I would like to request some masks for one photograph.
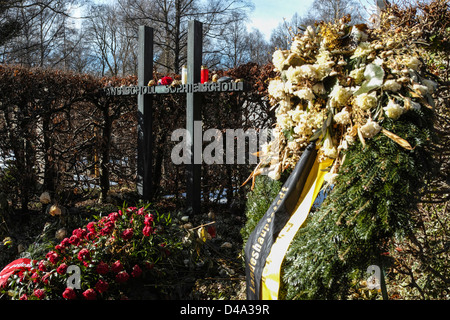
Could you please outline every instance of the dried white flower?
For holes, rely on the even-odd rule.
[[[351,30],[351,36],[358,42],[362,41],[366,41],[368,37],[367,33],[364,32],[357,28],[358,27],[353,26]]]
[[[269,95],[278,100],[283,99],[285,95],[284,86],[285,88],[285,86],[282,80],[276,79],[277,80],[272,80],[269,82],[268,91]]]
[[[344,135],[345,142],[346,140],[348,144],[352,145],[355,141],[355,137],[352,135],[347,133],[347,134]]]
[[[398,77],[397,82],[402,83],[409,83],[410,79],[410,78],[406,76],[403,76],[399,78]]]
[[[418,111],[421,109],[421,104],[413,101],[409,98],[405,98],[404,101],[404,106],[406,110],[410,109]]]
[[[310,38],[314,38],[315,36],[315,31],[313,27],[309,25],[309,27],[308,25],[304,33],[305,37],[306,35],[309,36]]]
[[[406,57],[403,61],[406,66],[411,69],[416,70],[420,67],[421,63],[419,59],[416,57]]]
[[[402,85],[395,80],[386,80],[383,86],[383,89],[389,91],[396,92],[400,90],[402,86]]]
[[[294,92],[294,91],[298,90],[299,86],[296,84],[291,83],[293,82],[287,81],[284,84],[284,92],[288,94],[293,94]]]
[[[321,95],[326,93],[325,87],[324,86],[322,82],[317,82],[319,83],[314,84],[312,88],[313,92],[316,94]]]
[[[277,123],[283,131],[284,130],[289,129],[294,125],[290,116],[286,114],[280,114],[278,115],[277,116]]]
[[[313,80],[318,78],[317,70],[315,66],[307,64],[299,67],[292,67],[292,66],[287,70],[286,75],[287,79],[293,83],[299,83],[304,78]]]
[[[364,93],[357,96],[354,101],[354,105],[358,107],[362,110],[369,110],[376,107],[377,105],[377,98],[375,94],[375,92],[374,92],[370,94]]]
[[[336,179],[338,176],[338,174],[337,173],[333,173],[329,172],[324,175],[324,179],[328,184],[333,185],[335,184],[336,180]]]
[[[297,37],[296,36],[291,44],[291,51],[294,52],[300,53],[304,46],[304,42],[302,41]]]
[[[269,177],[274,180],[279,180],[281,176],[281,163],[277,163],[270,166],[268,174]]]
[[[342,106],[346,105],[348,101],[352,94],[352,92],[347,88],[343,87],[339,85],[335,85],[330,95],[331,102],[333,106]]]
[[[349,73],[349,77],[353,78],[355,80],[356,84],[361,84],[364,79],[364,73],[365,69],[364,67],[362,68],[354,69]]]
[[[415,91],[423,96],[427,94],[428,92],[428,87],[425,85],[418,84],[414,84],[413,87],[413,88]]]
[[[273,54],[272,59],[272,61],[276,70],[281,71],[283,70],[285,60],[286,60],[287,51],[280,50],[276,50]]]
[[[278,107],[275,112],[276,116],[283,114],[286,114],[290,109],[291,111],[291,105],[289,101],[287,100],[281,100],[278,105]]]
[[[384,46],[383,45],[379,43],[380,44],[376,44],[374,47],[375,50],[380,50],[384,48]]]
[[[308,101],[312,101],[315,97],[314,93],[313,92],[310,88],[305,88],[298,90],[293,93],[295,95],[301,99],[308,100]]]
[[[336,123],[343,125],[350,124],[351,122],[351,116],[347,109],[348,108],[345,108],[342,110],[334,116],[334,119]]]
[[[372,52],[373,50],[373,49],[368,42],[361,42],[355,50],[353,55],[349,58],[352,59],[365,56],[366,56]]]
[[[376,122],[371,119],[369,119],[365,125],[360,128],[361,134],[362,134],[364,138],[371,138],[377,134],[381,131],[381,126]]]
[[[297,107],[293,110],[289,111],[288,113],[291,117],[292,119],[295,123],[299,123],[303,121],[306,121],[306,111],[304,111]]]
[[[399,118],[405,111],[404,107],[396,103],[391,99],[390,99],[387,106],[385,107],[383,107],[383,109],[388,117],[393,119],[395,120]]]
[[[322,147],[322,152],[323,150],[324,155],[330,158],[336,158],[338,154],[337,148],[334,145],[332,140],[330,136],[328,136],[325,140]]]

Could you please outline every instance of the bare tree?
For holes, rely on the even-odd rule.
[[[0,4],[0,46],[12,38],[13,38],[18,34],[20,30],[21,22],[18,16],[11,9],[14,3],[18,1],[8,0],[10,1],[1,1]]]
[[[116,9],[110,5],[97,5],[90,8],[91,15],[88,21],[87,32],[89,39],[91,39],[91,48],[100,66],[102,76],[106,74],[113,76],[117,76],[122,70],[123,58],[125,54],[122,39],[120,32],[121,31],[120,18],[116,14]]]
[[[216,46],[218,41],[222,40],[224,36],[228,31],[228,26],[238,19],[242,19],[243,13],[252,5],[246,0],[209,0],[205,1],[193,0],[155,0],[151,2],[143,0],[118,0],[121,10],[126,16],[126,20],[129,25],[136,30],[139,25],[147,25],[153,27],[155,31],[155,63],[165,72],[169,71],[179,73],[181,69],[182,65],[186,63],[187,47],[187,21],[196,19],[203,23],[204,39],[204,50],[205,56],[209,54],[214,55],[219,53]]]
[[[347,15],[351,15],[353,21],[359,21],[361,17],[360,10],[361,12],[361,5],[357,1],[351,0],[314,0],[311,8],[314,16],[318,21],[333,22],[337,21],[343,17]]]
[[[247,59],[246,55],[247,35],[247,31],[245,26],[237,19],[228,26],[228,31],[223,37],[223,41],[222,55],[223,53],[222,64],[227,68],[234,68],[244,63]]]
[[[264,65],[270,61],[271,61],[271,49],[269,44],[264,38],[263,34],[257,29],[253,29],[252,31],[247,34],[246,40],[247,46],[246,44],[246,49],[248,52],[248,61],[256,63],[260,65]]]
[[[286,49],[289,47],[293,37],[296,34],[300,31],[305,29],[307,25],[314,24],[315,18],[309,13],[304,17],[299,16],[298,13],[294,13],[294,14],[289,22],[285,19],[273,30],[271,34],[270,43],[272,50],[276,48],[282,49]]]
[[[1,23],[10,29],[11,33],[5,37],[1,36],[0,42],[1,48],[1,60],[5,63],[17,63],[30,66],[50,67],[54,67],[62,61],[74,47],[74,45],[69,48],[67,40],[71,32],[66,23],[70,6],[76,3],[76,0],[65,1],[61,0],[44,0],[40,1],[13,0],[9,1],[3,1],[0,3]]]
[[[264,40],[264,37],[260,31],[254,28],[251,32],[247,31],[246,26],[240,22],[236,21],[229,26],[229,29],[222,42],[221,53],[221,62],[219,67],[224,68],[235,68],[249,62],[253,62],[262,65],[270,61],[270,47],[267,41]]]

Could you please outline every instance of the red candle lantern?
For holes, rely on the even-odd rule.
[[[201,68],[201,82],[202,84],[208,82],[209,76],[209,69],[208,71],[207,67],[203,66]]]

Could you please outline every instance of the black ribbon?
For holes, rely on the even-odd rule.
[[[315,160],[317,153],[314,141],[307,146],[293,171],[272,203],[268,210],[259,222],[249,237],[244,250],[245,254],[247,295],[247,299],[252,300],[259,300],[261,297],[261,279],[267,256],[269,255],[271,248],[279,233],[288,221],[294,211],[307,179]]]

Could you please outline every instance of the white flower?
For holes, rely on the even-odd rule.
[[[316,78],[320,80],[324,79],[326,77],[331,74],[332,70],[332,65],[335,63],[331,61],[328,62],[324,64],[316,64],[312,66],[315,68],[317,74]]]
[[[395,120],[399,118],[405,111],[404,107],[403,107],[396,103],[391,99],[390,99],[387,106],[383,108],[387,116]]]
[[[281,100],[278,105],[278,108],[276,110],[276,116],[283,114],[286,114],[290,109],[291,111],[291,105],[290,101],[286,100]]]
[[[294,125],[290,116],[286,114],[279,114],[281,115],[277,115],[277,123],[283,131],[284,130],[289,129]]]
[[[302,122],[302,121],[306,122],[306,118],[307,116],[306,112],[302,110],[297,107],[296,109],[289,111],[288,112],[288,113],[291,117],[293,122],[298,123]]]
[[[335,63],[332,59],[331,53],[323,46],[322,45],[316,57],[316,64],[314,64],[314,68],[316,69],[317,73],[318,79],[322,79],[329,75],[332,70],[332,68],[335,64]]]
[[[402,85],[400,84],[395,80],[386,80],[383,86],[384,90],[395,92],[399,91],[401,89]]]
[[[315,31],[313,27],[309,25],[309,27],[308,25],[304,33],[305,37],[306,35],[309,36],[310,38],[314,38],[315,36]]]
[[[298,152],[300,147],[298,143],[296,142],[298,141],[292,140],[294,141],[290,141],[287,143],[287,147],[290,151],[291,150],[295,153],[297,153]]]
[[[361,84],[364,79],[364,74],[365,68],[363,67],[361,68],[355,69],[350,72],[349,77],[353,78],[355,80],[356,84]]]
[[[340,145],[338,146],[338,150],[347,150],[348,148],[349,143],[348,142],[346,139],[342,139]]]
[[[391,49],[395,47],[396,46],[396,42],[392,39],[391,39],[387,41],[386,46],[388,49]]]
[[[310,101],[314,99],[315,97],[315,96],[313,92],[310,88],[305,88],[298,90],[293,93],[295,95],[301,99],[307,100]]]
[[[301,73],[304,78],[315,79],[317,78],[317,70],[315,65],[311,65],[305,64],[307,65],[303,65],[300,67]]]
[[[351,145],[355,142],[355,137],[352,135],[348,133],[344,135],[344,138],[347,143]]]
[[[362,41],[366,41],[368,37],[368,35],[364,32],[358,29],[357,27],[353,26],[351,30],[351,36],[358,42]]]
[[[351,122],[351,116],[346,107],[341,112],[337,113],[334,117],[334,119],[336,123],[344,125],[352,123]]]
[[[304,48],[304,42],[303,40],[298,38],[299,37],[295,37],[295,38],[291,45],[291,51],[297,53],[301,53],[301,52]]]
[[[288,80],[284,84],[284,92],[288,94],[293,94],[295,90],[299,89],[298,88],[298,85],[292,83],[292,82]]]
[[[335,85],[333,88],[332,92],[330,94],[331,101],[333,106],[345,106],[352,94],[352,92],[347,88],[343,87],[339,85]]]
[[[328,184],[333,185],[334,185],[339,174],[335,173],[334,173],[329,172],[324,175],[324,179]]]
[[[383,59],[379,57],[377,57],[373,62],[373,64],[380,66],[382,66],[384,62],[384,59]]]
[[[421,108],[421,104],[413,101],[409,98],[405,98],[404,101],[404,105],[405,111],[411,109],[417,111],[419,111]]]
[[[322,45],[319,50],[319,52],[316,57],[316,63],[320,65],[321,64],[326,64],[330,66],[334,65],[334,61],[332,61],[332,57],[330,51],[329,51],[325,48],[327,47]]]
[[[365,69],[364,74],[365,79],[370,80],[367,84],[367,86],[371,88],[375,88],[383,85],[383,81],[385,73],[384,72],[383,68],[379,65],[373,64],[374,63],[367,65]]]
[[[427,94],[428,92],[428,87],[425,85],[418,84],[414,84],[413,87],[414,90],[423,96]]]
[[[316,79],[317,77],[317,68],[315,65],[307,64],[302,65],[304,66],[299,67],[300,69],[300,73],[303,78]]]
[[[276,70],[281,71],[283,70],[284,63],[286,58],[286,51],[278,50],[277,50],[273,53],[272,60],[272,61]]]
[[[421,64],[420,60],[418,58],[414,57],[408,57],[403,60],[404,64],[409,68],[415,70],[417,70]]]
[[[375,95],[376,93],[374,92],[370,94],[364,93],[357,96],[354,101],[354,104],[362,110],[369,110],[376,107],[377,105],[377,99]]]
[[[276,80],[272,80],[269,82],[268,91],[269,95],[276,99],[283,99],[285,95],[284,88],[284,82],[278,79]]]
[[[287,70],[286,75],[287,79],[293,83],[296,84],[300,82],[302,78],[312,79],[313,80],[318,78],[317,70],[315,66],[306,64],[299,67],[292,67],[292,66]]]
[[[368,42],[361,42],[355,50],[353,55],[352,55],[350,59],[366,56],[372,52],[373,50],[373,49]]]
[[[336,158],[338,154],[337,148],[334,145],[332,141],[331,137],[328,136],[325,140],[322,147],[322,152],[323,150],[324,155],[330,158]]]
[[[377,134],[381,131],[381,126],[376,122],[371,119],[369,119],[365,125],[360,128],[361,134],[362,134],[364,138],[371,138]]]
[[[290,66],[286,72],[286,77],[288,81],[294,84],[298,84],[301,82],[302,74],[300,68],[301,67],[296,67]]]
[[[278,163],[270,166],[268,175],[271,179],[275,180],[279,180],[281,176],[281,163]]]

